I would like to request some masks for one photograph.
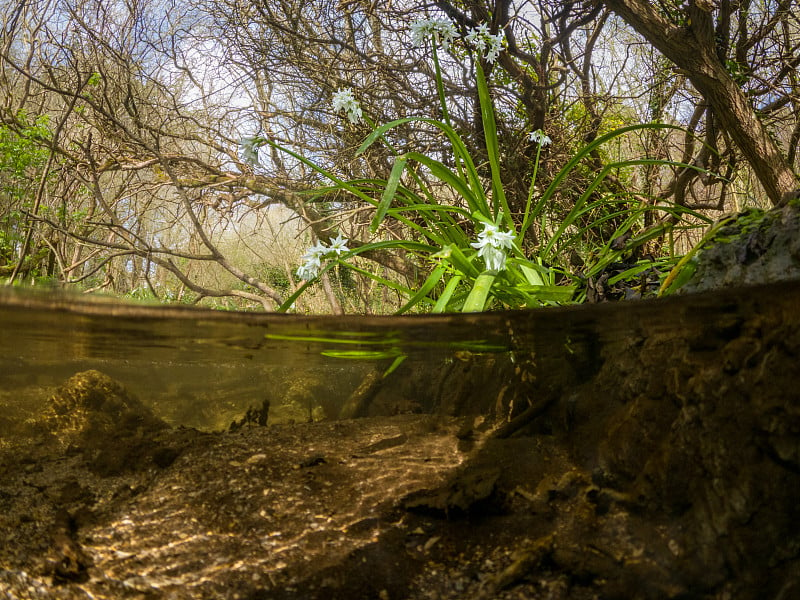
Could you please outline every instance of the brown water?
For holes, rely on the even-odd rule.
[[[306,317],[227,313],[121,304],[101,300],[5,291],[0,300],[0,598],[304,598],[470,598],[551,597],[557,600],[581,598],[789,598],[798,588],[800,463],[797,358],[800,353],[800,282],[651,301],[491,314],[378,318]],[[38,412],[64,378],[94,368],[115,377],[169,422],[218,430],[265,397],[270,400],[270,422],[339,418],[360,397],[355,416],[415,412],[488,415],[486,420],[421,414],[243,429],[231,434],[208,434],[191,429],[167,429],[140,410],[113,421],[92,393],[70,406],[64,393],[46,411]],[[108,381],[94,372],[71,381]],[[122,396],[112,384],[103,388],[111,400]]]
[[[315,317],[223,312],[189,308],[125,304],[106,299],[5,289],[0,291],[0,406],[5,417],[15,420],[33,417],[57,386],[77,372],[95,368],[120,381],[126,388],[171,424],[213,429],[223,428],[249,408],[267,398],[271,400],[270,422],[332,418],[368,374],[387,371],[397,361],[398,376],[454,360],[454,356],[508,353],[510,340],[502,321],[467,317],[456,322],[450,317],[403,318]],[[427,400],[418,396],[415,406]]]
[[[340,316],[305,316],[222,312],[190,308],[125,304],[106,299],[8,289],[0,290],[0,406],[6,423],[34,417],[59,384],[77,372],[95,368],[115,378],[170,424],[219,430],[265,399],[270,399],[270,422],[334,419],[365,379],[395,367],[395,371],[383,381],[395,397],[382,405],[385,412],[428,412],[441,409],[446,390],[467,376],[477,377],[488,408],[507,381],[485,381],[513,371],[515,363],[524,358],[539,380],[588,377],[602,367],[602,359],[616,343],[622,347],[643,336],[704,327],[715,335],[736,323],[737,317],[781,304],[800,307],[800,282],[651,301],[479,314],[388,317]],[[460,370],[448,379],[437,376],[456,365]],[[482,410],[480,399],[470,401],[470,410]]]

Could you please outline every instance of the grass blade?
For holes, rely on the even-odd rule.
[[[407,162],[406,156],[399,156],[396,159],[391,172],[381,199],[378,205],[376,214],[372,221],[370,228],[371,233],[375,233],[383,220],[393,200],[397,190],[399,182]]]
[[[513,227],[513,223],[505,196],[503,184],[500,178],[499,148],[493,102],[491,96],[482,66],[478,61],[477,66],[477,84],[484,134],[484,139],[490,165],[492,184],[492,213],[495,220],[499,211],[502,211],[508,225]]]
[[[446,266],[442,265],[438,265],[431,273],[420,287],[418,291],[410,298],[408,302],[399,309],[395,314],[403,314],[412,308],[424,299],[433,289],[439,282],[446,271]]]
[[[462,275],[455,275],[447,283],[443,292],[438,299],[432,311],[434,313],[441,313],[446,312],[447,305],[452,297],[454,292],[462,280]]]

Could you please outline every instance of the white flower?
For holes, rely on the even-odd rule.
[[[346,245],[349,240],[343,237],[340,232],[337,237],[330,240],[330,246],[326,246],[321,241],[311,246],[302,257],[304,263],[295,271],[298,277],[305,280],[311,280],[317,276],[322,266],[322,261],[328,257],[334,255],[339,256],[343,253],[349,251]]]
[[[539,129],[529,134],[529,139],[543,147],[548,145],[552,143],[551,138],[544,133],[541,129]]]
[[[490,46],[488,51],[486,55],[486,60],[490,63],[494,63],[496,59],[499,54],[503,49],[504,31],[497,34],[489,37]]]
[[[318,275],[319,269],[319,265],[315,266],[307,263],[302,265],[297,269],[296,274],[299,278],[307,281],[313,279]]]
[[[319,251],[319,246],[312,246],[309,250],[303,257],[304,263],[297,269],[297,276],[301,278],[301,279],[310,280],[316,277],[321,267],[321,261],[322,255]]]
[[[451,42],[454,38],[459,37],[454,25],[451,21],[444,19],[421,19],[414,21],[411,25],[412,43],[416,48],[424,45],[428,37],[433,37],[435,44],[441,46],[447,51]]]
[[[475,46],[478,51],[481,52],[486,48],[486,39],[490,36],[488,24],[484,23],[479,26],[480,27],[470,29],[465,37],[466,41]]]
[[[316,261],[318,264],[322,258],[329,252],[329,248],[320,242],[318,242],[310,247],[307,251],[303,256],[303,259],[307,262],[312,261]]]
[[[489,245],[495,248],[512,248],[515,237],[514,232],[509,230],[505,231],[501,231],[498,226],[490,223],[486,223],[483,230],[478,235],[478,242],[470,244],[476,248],[481,249]]]
[[[478,235],[478,241],[470,245],[479,250],[477,255],[484,259],[487,269],[492,270],[500,271],[505,269],[506,259],[506,255],[503,249],[512,249],[515,238],[514,232],[510,230],[503,231],[496,225],[490,223],[486,223],[483,230]]]
[[[342,237],[340,232],[337,237],[330,240],[330,246],[327,250],[326,254],[334,254],[334,253],[338,256],[345,252],[349,251],[349,249],[346,245],[349,240]]]
[[[344,111],[351,123],[359,123],[362,119],[362,110],[359,103],[355,98],[351,89],[340,89],[333,95],[332,104],[334,112]]]
[[[321,267],[321,262],[324,256],[331,250],[321,243],[318,243],[311,246],[302,257],[304,263],[297,269],[296,275],[302,279],[309,280],[316,277]]]
[[[242,138],[240,145],[242,149],[242,158],[247,162],[254,165],[259,165],[257,138],[251,137],[248,138]]]
[[[431,31],[431,21],[428,19],[418,19],[411,23],[410,27],[411,31],[412,44],[415,48],[424,45],[428,35]]]
[[[478,255],[482,257],[486,265],[487,270],[501,271],[505,269],[506,263],[506,254],[502,250],[490,245],[486,245],[479,250]]]
[[[465,37],[466,41],[473,45],[479,54],[483,54],[486,60],[491,63],[494,63],[498,55],[503,49],[503,43],[505,36],[503,30],[494,35],[490,34],[488,25],[485,22],[476,28],[472,28]]]

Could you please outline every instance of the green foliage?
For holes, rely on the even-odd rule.
[[[18,260],[14,255],[16,249],[23,239],[23,224],[26,218],[25,213],[33,208],[36,188],[50,153],[43,143],[50,139],[49,119],[44,115],[31,120],[23,110],[16,114],[16,121],[20,125],[16,130],[6,126],[0,126],[0,265],[12,264]],[[28,256],[28,263],[34,258]]]
[[[654,209],[681,217],[686,209],[642,204],[626,193],[608,193],[603,185],[607,175],[645,165],[666,165],[692,169],[692,165],[644,158],[609,161],[589,178],[585,189],[572,199],[567,212],[553,221],[550,210],[573,170],[585,169],[586,159],[598,155],[604,144],[633,132],[649,129],[680,129],[663,123],[617,127],[578,149],[537,198],[536,181],[542,147],[551,141],[540,131],[530,135],[539,144],[523,215],[512,215],[503,188],[494,105],[480,60],[476,62],[476,76],[488,169],[478,168],[465,142],[449,121],[435,47],[433,57],[437,75],[437,89],[443,118],[405,117],[374,128],[357,151],[358,156],[374,144],[384,144],[395,156],[389,178],[345,181],[308,159],[263,137],[245,140],[245,154],[254,158],[257,146],[268,145],[290,155],[332,182],[318,191],[318,195],[343,190],[376,209],[369,231],[377,235],[384,221],[390,218],[402,224],[413,239],[371,242],[337,256],[322,267],[317,252],[316,265],[305,264],[298,273],[317,275],[317,266],[325,273],[339,264],[401,292],[407,300],[397,313],[413,310],[452,311],[478,311],[496,308],[521,308],[576,301],[585,297],[580,285],[623,256],[668,231],[670,224],[641,232],[644,214]],[[348,260],[365,251],[390,249],[401,250],[417,256],[420,263],[429,265],[428,275],[417,288],[410,288],[364,270]],[[434,127],[450,144],[452,156],[446,161],[414,151],[399,154],[386,139],[387,132],[412,122]],[[316,278],[311,276],[279,309],[286,311]],[[580,274],[574,273],[569,256],[576,252],[582,254],[585,263]],[[435,189],[425,183],[433,178],[448,189],[453,200],[443,202],[440,185]],[[528,250],[527,237],[535,230],[538,243]],[[587,250],[585,240],[600,240]]]
[[[284,269],[273,265],[265,265],[260,270],[260,279],[282,294],[285,294],[289,292],[291,287],[291,283]]]
[[[41,142],[50,139],[51,134],[49,129],[47,116],[41,116],[30,122],[25,112],[19,112],[16,119],[24,125],[19,131],[15,131],[5,126],[0,126],[0,193],[8,199],[19,200],[31,191],[32,184],[47,161],[48,152]]]
[[[135,288],[124,294],[125,299],[148,303],[157,302],[167,302],[171,301],[171,297],[168,294],[161,297],[156,296],[148,286],[141,286]]]
[[[739,85],[743,85],[748,82],[750,68],[748,64],[743,64],[732,59],[727,59],[725,62],[726,69],[731,75],[734,81]]]
[[[0,230],[0,264],[2,264],[10,261],[13,256],[15,240],[13,235],[6,231]]]

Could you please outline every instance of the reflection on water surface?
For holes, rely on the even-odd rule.
[[[635,303],[570,307],[499,313],[389,317],[363,316],[308,316],[222,312],[190,308],[123,304],[105,299],[4,289],[0,293],[0,401],[4,411],[0,425],[33,416],[56,387],[77,372],[95,368],[117,379],[168,423],[219,430],[265,399],[270,401],[270,422],[336,418],[372,378],[369,405],[347,415],[389,412],[478,411],[490,408],[521,363],[529,370],[527,379],[588,376],[598,369],[615,344],[627,344],[646,336],[675,334],[690,327],[724,331],[742,310],[759,311],[759,303],[795,310],[800,282]],[[477,396],[457,405],[446,395]]]
[[[0,290],[0,401],[6,414],[26,419],[37,412],[53,389],[74,373],[95,368],[116,379],[171,424],[219,429],[265,398],[270,398],[270,422],[337,417],[341,406],[369,374],[400,368],[399,377],[466,354],[506,353],[510,350],[508,333],[502,320],[479,325],[476,316],[455,322],[449,317],[416,318],[304,316],[223,312],[181,307],[123,304],[106,299],[16,290]],[[410,398],[417,410],[425,398]]]

